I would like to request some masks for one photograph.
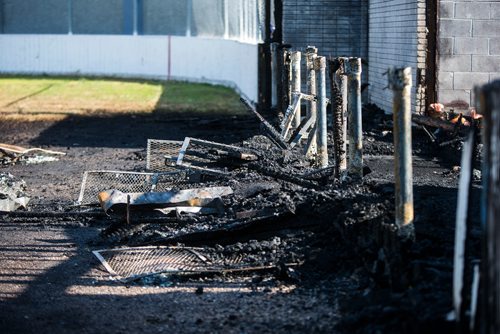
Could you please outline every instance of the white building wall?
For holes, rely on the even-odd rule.
[[[232,87],[255,102],[258,96],[258,58],[257,45],[247,44],[229,40],[192,37],[97,35],[0,35],[0,73],[11,74],[87,75],[167,79],[172,79],[223,84]]]
[[[411,67],[413,72],[412,111],[421,111],[425,98],[424,85],[420,84],[425,75],[426,39],[425,12],[425,0],[369,0],[369,44],[368,51],[369,67],[369,92],[370,102],[376,104],[387,112],[392,111],[392,91],[387,88],[387,76],[383,74],[391,67]]]

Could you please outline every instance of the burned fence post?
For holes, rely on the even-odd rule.
[[[500,214],[500,98],[500,79],[478,89],[480,113],[484,116],[483,133],[483,177],[482,221],[482,225],[485,229],[485,235],[484,262],[483,266],[484,292],[483,308],[484,318],[482,322],[485,328],[480,332],[491,334],[500,332]]]
[[[291,52],[287,48],[283,47],[282,52],[279,53],[281,60],[278,64],[279,68],[279,72],[281,75],[281,80],[278,81],[279,91],[279,96],[280,110],[283,114],[286,111],[292,100],[291,93]]]
[[[335,177],[339,178],[344,174],[347,168],[347,145],[346,141],[347,123],[347,78],[343,72],[345,58],[329,59],[329,70],[331,99],[331,104],[333,119],[333,135],[335,170]]]
[[[319,112],[316,118],[317,142],[317,148],[318,154],[317,163],[319,167],[323,168],[328,166],[327,136],[327,109],[326,86],[326,61],[325,57],[317,57],[315,60],[315,68],[319,73],[318,77],[319,99],[318,98],[319,106]]]
[[[363,176],[363,155],[362,132],[362,116],[361,93],[361,58],[352,57],[347,59],[344,63],[344,72],[348,78],[347,84],[348,88],[347,104],[348,116],[348,134],[349,150],[348,171],[349,175],[361,179]]]
[[[412,167],[411,114],[411,85],[412,87],[411,67],[405,68],[393,68],[389,69],[388,74],[389,87],[393,90],[393,110],[395,163],[395,206],[396,224],[399,229],[399,235],[404,239],[414,239],[414,228],[413,223],[414,217],[413,198]]]
[[[306,50],[306,58],[307,80],[307,93],[312,96],[316,98],[317,92],[316,71],[314,62],[317,55],[317,49],[313,46],[308,46]],[[314,130],[310,135],[310,139],[311,145],[306,146],[306,156],[310,157],[314,156],[317,152],[316,139],[316,134]],[[307,118],[316,120],[317,115],[317,102],[314,100],[309,100],[307,106]]]
[[[295,94],[300,96],[301,90],[301,51],[295,51],[291,53],[291,57],[292,79],[291,86],[292,96]],[[301,122],[301,114],[300,101],[294,116],[292,124],[293,127],[298,128]]]

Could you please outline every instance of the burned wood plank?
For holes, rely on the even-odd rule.
[[[454,132],[458,129],[458,133],[461,135],[466,135],[469,130],[469,126],[463,125],[457,125],[447,121],[438,118],[434,118],[413,114],[412,119],[413,122],[419,125],[428,126],[441,129],[448,132]]]

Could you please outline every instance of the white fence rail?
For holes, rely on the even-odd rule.
[[[184,80],[198,82],[217,83],[232,87],[252,100],[257,100],[258,93],[257,89],[258,59],[257,45],[241,43],[236,41],[219,39],[208,39],[196,37],[160,36],[85,35],[0,35],[0,73],[17,74],[92,75]]]

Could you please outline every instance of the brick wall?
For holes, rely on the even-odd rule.
[[[291,44],[295,50],[304,51],[308,45],[315,45],[319,50],[319,54],[323,56],[352,56],[368,58],[367,19],[368,0],[338,0],[334,1],[314,0],[283,0],[283,38],[285,43]]]
[[[420,78],[424,77],[426,49],[425,0],[370,0],[369,9],[369,49],[368,53],[369,61],[369,99],[387,112],[392,111],[392,91],[384,89],[387,85],[387,78],[384,74],[391,66],[403,67],[411,66],[413,72],[412,111],[419,111],[423,108],[425,99],[424,86],[419,84]]]
[[[500,78],[500,2],[477,0],[473,2],[457,0],[453,1],[441,1],[439,7],[438,58],[438,100],[446,105],[456,107],[474,105],[472,93],[475,85],[485,84],[496,78]]]

